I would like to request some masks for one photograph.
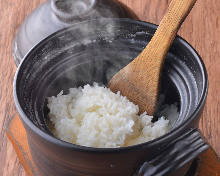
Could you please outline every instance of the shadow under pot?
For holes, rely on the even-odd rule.
[[[141,176],[145,175],[149,176],[176,175],[180,168],[182,176],[186,172],[185,167],[187,163],[191,161],[208,148],[207,144],[200,133],[197,128],[199,118],[206,100],[208,85],[207,74],[204,65],[196,51],[184,40],[179,37],[176,38],[166,58],[162,74],[162,81],[160,94],[164,97],[159,106],[175,104],[178,108],[179,114],[175,116],[170,115],[158,108],[158,114],[163,115],[168,114],[167,118],[170,120],[171,131],[167,134],[152,141],[133,146],[117,148],[93,148],[76,145],[65,142],[55,138],[49,130],[47,123],[47,98],[56,95],[62,90],[67,90],[72,87],[76,87],[95,82],[106,84],[116,72],[133,60],[143,49],[153,36],[157,26],[149,23],[126,19],[103,19],[101,20],[94,20],[81,23],[55,33],[42,41],[27,54],[23,62],[19,67],[14,80],[14,93],[15,103],[27,132],[28,139],[30,146],[32,157],[42,176],[61,175],[70,176],[74,175],[81,176],[89,175],[96,176],[130,176],[134,174]]]

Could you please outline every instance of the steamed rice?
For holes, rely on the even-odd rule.
[[[109,88],[98,86],[98,84],[92,85],[94,86],[86,85],[82,88],[70,88],[68,95],[64,95],[62,90],[57,96],[48,98],[49,117],[54,127],[52,131],[56,137],[67,142],[84,146],[102,148],[113,148],[133,145],[146,142],[154,139],[166,134],[169,130],[169,121],[162,117],[153,124],[151,121],[153,117],[146,114],[146,112],[138,116],[139,109],[138,106],[129,101],[126,97],[121,96],[119,91],[117,94],[111,92]]]

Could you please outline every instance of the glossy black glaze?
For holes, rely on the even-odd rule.
[[[20,63],[23,58],[31,48],[43,39],[53,33],[59,30],[72,25],[72,24],[91,19],[100,18],[128,18],[137,19],[136,15],[127,7],[123,4],[116,0],[70,0],[48,0],[33,11],[25,20],[21,26],[17,34],[14,42],[14,46],[13,53],[16,65]]]
[[[71,175],[114,176],[130,176],[146,161],[150,161],[159,154],[166,149],[171,142],[178,138],[189,140],[184,134],[191,129],[197,127],[199,117],[206,100],[208,85],[207,74],[204,65],[195,50],[185,41],[179,37],[176,38],[167,56],[164,67],[162,76],[161,93],[165,95],[165,100],[160,104],[172,104],[176,102],[180,112],[179,116],[174,119],[170,119],[172,128],[171,132],[155,140],[142,144],[134,146],[112,149],[100,149],[92,148],[70,144],[54,138],[49,131],[46,123],[47,119],[46,97],[56,95],[62,90],[67,90],[71,87],[77,87],[87,83],[92,84],[94,81],[106,84],[112,75],[138,55],[152,36],[155,31],[157,26],[152,24],[143,22],[126,19],[101,19],[81,23],[60,31],[50,36],[41,42],[28,53],[22,63],[19,67],[14,82],[14,89],[15,103],[27,131],[29,141],[33,158],[43,175],[47,176],[58,175],[73,176]],[[184,150],[179,152],[178,144],[171,146],[181,154],[187,154]],[[173,170],[178,167],[170,166],[168,162],[166,167]],[[193,150],[186,150],[193,154]],[[82,30],[88,28],[92,30]],[[206,146],[203,141],[201,144]],[[201,136],[197,139],[200,141]]]

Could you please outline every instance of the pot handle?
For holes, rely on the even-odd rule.
[[[163,176],[179,168],[180,168],[203,152],[209,148],[209,146],[205,141],[202,135],[199,131],[198,129],[193,128],[188,131],[181,136],[174,140],[158,155],[151,160],[143,163],[137,173],[138,176]]]

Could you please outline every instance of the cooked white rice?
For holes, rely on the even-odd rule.
[[[87,85],[82,88],[73,88],[69,89],[69,94],[64,95],[62,90],[57,96],[48,98],[49,117],[54,127],[53,132],[56,137],[62,140],[79,145],[100,148],[111,148],[134,145],[152,140],[163,135],[169,131],[169,126],[168,128],[169,121],[161,117],[157,122],[153,123],[151,121],[153,117],[149,116],[145,113],[138,115],[139,110],[138,106],[129,101],[126,97],[121,96],[119,91],[117,94],[110,91],[110,89],[103,87],[97,85],[99,84],[94,84],[94,86]]]

